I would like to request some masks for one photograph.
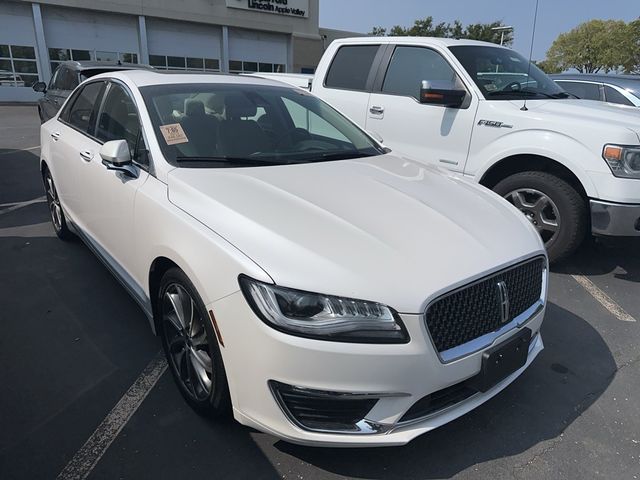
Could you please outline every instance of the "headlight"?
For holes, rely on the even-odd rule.
[[[409,336],[397,313],[387,306],[378,303],[301,291],[260,282],[245,276],[239,276],[239,282],[244,295],[253,310],[259,318],[273,328],[293,335],[324,340],[359,343],[408,343]]]
[[[640,146],[631,146],[613,145],[609,144],[604,146],[603,153],[603,157],[609,165],[614,176],[625,178],[640,178]]]

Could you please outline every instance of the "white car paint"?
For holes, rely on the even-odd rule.
[[[485,189],[440,170],[393,154],[324,163],[247,168],[205,169],[175,168],[164,158],[139,89],[149,85],[183,83],[229,83],[251,86],[280,84],[268,80],[236,76],[168,75],[154,72],[132,71],[107,74],[88,80],[106,79],[126,85],[135,100],[153,165],[134,179],[106,169],[99,159],[100,143],[72,128],[55,117],[41,126],[42,162],[52,173],[68,221],[142,306],[153,327],[153,305],[157,293],[150,287],[150,270],[158,258],[167,258],[179,266],[191,280],[208,309],[215,314],[224,343],[220,347],[227,374],[235,418],[240,422],[296,443],[327,445],[398,445],[456,418],[488,400],[520,375],[544,347],[539,332],[546,302],[546,269],[543,274],[541,305],[522,321],[534,332],[526,364],[485,393],[479,393],[453,407],[409,424],[395,425],[405,411],[423,396],[478,374],[486,347],[445,364],[440,359],[427,332],[424,315],[427,304],[438,296],[527,259],[545,255],[543,246],[533,227],[509,204]],[[333,342],[298,337],[272,329],[256,316],[240,291],[238,281],[240,273],[267,283],[315,292],[376,301],[398,310],[411,339],[410,343],[386,345]],[[289,421],[274,399],[267,382],[272,379],[298,386],[336,392],[385,393],[366,418],[387,427],[385,434],[320,433],[303,429]],[[521,327],[511,323],[491,335],[490,345],[496,345],[516,334]]]

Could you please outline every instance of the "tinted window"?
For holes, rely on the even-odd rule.
[[[95,126],[95,117],[96,113],[104,86],[104,82],[94,82],[85,86],[68,102],[69,108],[62,112],[61,117],[71,125],[80,131],[85,133],[92,134]]]
[[[606,101],[612,103],[623,104],[621,105],[635,106],[632,102],[619,92],[613,88],[609,86],[605,85],[604,88]]]
[[[365,90],[368,77],[376,54],[379,48],[379,45],[370,45],[360,46],[345,46],[340,48],[334,58],[327,75],[325,83],[326,87],[358,90]]]
[[[96,137],[104,142],[123,139],[127,141],[133,157],[135,152],[140,130],[139,118],[135,104],[132,99],[122,86],[112,83],[99,116],[98,124],[96,130]]]
[[[423,80],[429,81],[433,88],[439,88],[450,89],[456,86],[457,76],[446,60],[438,53],[430,49],[418,47],[397,47],[394,53],[385,78],[382,90],[387,93],[410,96],[419,99],[421,84]]]
[[[576,96],[581,99],[597,100],[601,100],[600,93],[600,88],[599,84],[578,82],[563,81],[557,83],[566,91]]]
[[[53,74],[48,87],[49,90],[57,88],[56,84],[58,72],[59,72],[59,69],[56,69]]]
[[[60,72],[59,70],[56,81],[56,88],[63,90],[72,90],[76,88],[79,83],[78,77],[78,73],[68,68],[60,68]]]

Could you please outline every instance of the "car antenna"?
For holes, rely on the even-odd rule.
[[[539,0],[536,0],[535,13],[534,12],[533,26],[528,64],[526,83],[530,82],[529,81],[532,57],[533,47],[534,43],[536,26]],[[520,111],[528,111],[527,104],[527,100],[526,95],[524,99],[524,103]]]

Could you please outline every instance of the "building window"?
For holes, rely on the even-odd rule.
[[[216,72],[220,71],[219,59],[195,57],[186,57],[155,55],[149,55],[149,64],[159,69],[174,70]]]
[[[38,71],[35,53],[35,48],[30,46],[4,45],[0,45],[0,86],[8,86],[29,87],[38,81]]]
[[[266,72],[285,73],[286,71],[285,65],[281,64],[277,64],[247,61],[230,60],[229,65],[229,69],[231,73],[243,73]]]
[[[138,64],[138,54],[126,52],[114,52],[90,50],[50,48],[49,51],[52,73],[57,68],[60,62],[69,60],[78,61],[90,61],[95,60],[99,61],[129,63]]]

